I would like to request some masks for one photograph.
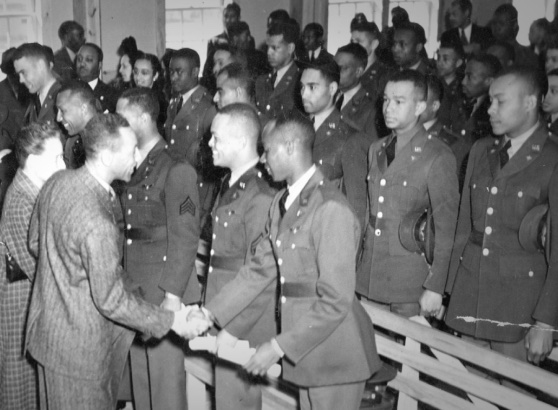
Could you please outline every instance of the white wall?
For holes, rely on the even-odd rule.
[[[251,33],[254,38],[257,45],[265,41],[267,26],[267,16],[273,11],[279,9],[284,9],[291,13],[291,1],[302,1],[300,0],[235,0],[241,8],[241,19],[249,24]],[[222,29],[216,32],[217,35]]]

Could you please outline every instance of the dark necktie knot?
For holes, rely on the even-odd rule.
[[[286,212],[286,202],[289,195],[289,191],[287,188],[279,200],[279,210],[281,218],[283,218]]]
[[[273,90],[275,88],[275,84],[277,77],[277,72],[275,71],[271,76],[271,86]]]
[[[181,110],[184,100],[182,95],[181,95],[178,101],[177,106],[176,112],[179,112]]]
[[[337,110],[341,111],[343,105],[344,99],[344,93],[340,93],[340,94],[336,102],[336,106]]]
[[[511,140],[508,140],[506,143],[499,151],[500,168],[503,168],[508,162],[510,158],[508,152],[508,150],[511,146]]]
[[[229,183],[231,178],[231,173],[228,173],[223,177],[220,190],[219,193],[222,198],[224,195],[228,190],[230,186],[229,187]]]
[[[395,156],[395,151],[397,140],[397,136],[394,136],[390,143],[388,145],[385,150],[386,153],[388,168]]]
[[[460,29],[461,34],[460,37],[460,38],[462,45],[468,45],[469,43],[469,42],[466,35],[464,31],[464,29]]]

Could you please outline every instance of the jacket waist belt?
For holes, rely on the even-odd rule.
[[[294,282],[292,283],[284,283],[281,287],[281,292],[283,296],[288,297],[311,297],[316,296],[316,289],[315,284],[312,283]]]
[[[236,273],[244,264],[244,258],[236,257],[212,256],[210,260],[210,266],[214,269],[221,269],[233,271]]]
[[[469,240],[472,243],[478,246],[481,246],[481,248],[483,243],[484,233],[480,231],[479,231],[473,229],[470,235]]]
[[[127,239],[138,240],[159,240],[167,238],[167,226],[158,226],[160,227],[142,228],[133,228],[125,230],[125,235]]]

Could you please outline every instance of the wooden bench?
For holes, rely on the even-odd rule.
[[[401,364],[401,370],[388,385],[399,392],[398,410],[417,409],[419,401],[442,410],[496,409],[500,407],[520,410],[557,409],[535,398],[468,371],[461,361],[467,362],[530,387],[534,390],[558,401],[558,376],[530,364],[524,363],[487,350],[446,333],[431,328],[423,318],[417,318],[412,321],[378,308],[365,300],[362,304],[377,328],[376,337],[378,352],[382,357]],[[213,386],[213,373],[210,358],[202,355],[197,357],[186,357],[185,366],[188,376],[188,393],[189,409],[204,409],[207,402],[206,386]],[[274,379],[263,390],[263,409],[268,410],[297,410],[296,390],[293,386],[280,380]],[[418,375],[425,375],[452,387],[458,394],[449,393],[448,388],[442,388],[442,384],[428,382]],[[384,333],[396,334],[405,337],[405,344],[399,343]],[[555,348],[548,360],[558,361],[558,349]]]

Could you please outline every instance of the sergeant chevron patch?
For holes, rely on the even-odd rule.
[[[195,217],[196,207],[194,203],[189,196],[188,196],[184,202],[180,205],[180,208],[179,212],[181,216],[187,212],[191,214],[191,215]]]

